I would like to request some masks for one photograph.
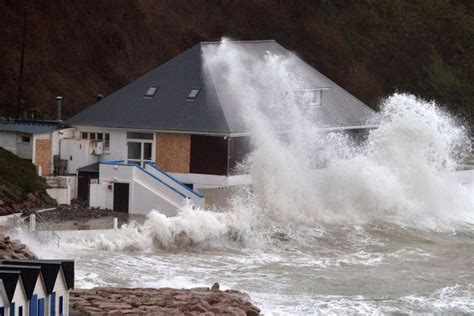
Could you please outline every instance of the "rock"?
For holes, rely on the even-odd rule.
[[[215,292],[219,291],[220,286],[218,282],[216,282],[212,285],[211,290],[211,291]]]
[[[176,289],[168,288],[156,289],[100,288],[85,290],[75,290],[70,293],[70,303],[73,308],[82,313],[92,315],[138,315],[142,314],[151,315],[249,315],[259,315],[260,310],[249,301],[248,296],[244,293],[229,290],[225,292],[218,290],[218,285],[214,285],[214,291],[207,288],[183,289]]]
[[[209,309],[205,308],[202,304],[196,304],[192,306],[191,306],[190,310],[191,312],[195,311],[196,312],[204,313]]]

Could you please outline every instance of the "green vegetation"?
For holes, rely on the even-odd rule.
[[[33,200],[39,200],[34,202],[52,202],[46,192],[46,184],[45,179],[37,175],[35,166],[29,161],[22,159],[6,150],[0,147],[0,200],[6,205],[13,203],[23,203]]]

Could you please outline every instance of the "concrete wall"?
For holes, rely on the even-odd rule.
[[[184,134],[174,134],[156,133],[155,137],[156,141],[156,165],[168,172],[189,173],[190,167],[190,161],[191,139],[190,135]]]
[[[157,168],[151,164],[147,164],[145,167],[146,170],[167,184],[188,197],[196,206],[200,207],[204,207],[204,199],[201,194],[195,191],[190,189],[185,185],[181,182],[167,173],[164,173]]]
[[[211,188],[221,188],[230,186],[247,185],[253,183],[250,175],[221,176],[217,175],[197,174],[173,173],[169,174],[176,178],[181,182],[189,184],[193,184],[195,190]]]
[[[152,210],[157,210],[167,215],[171,216],[176,215],[178,209],[183,207],[186,203],[187,199],[179,193],[170,188],[144,171],[134,166],[101,164],[100,167],[100,175],[99,184],[92,184],[90,188],[90,206],[113,209],[113,187],[114,183],[130,183],[129,209],[129,213],[134,214],[146,214]]]

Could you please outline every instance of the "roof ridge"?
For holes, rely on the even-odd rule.
[[[276,42],[276,40],[274,39],[269,39],[265,40],[226,40],[226,42],[239,44],[242,43],[261,43],[272,42]],[[201,41],[200,44],[220,44],[223,42],[221,41]]]

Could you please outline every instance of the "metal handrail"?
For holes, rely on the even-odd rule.
[[[36,229],[35,231],[45,231],[51,235],[50,239],[51,239],[57,243],[57,244],[59,248],[60,242],[60,237],[40,214],[39,212],[35,211],[36,219],[36,224],[38,228],[38,225],[41,229],[40,230]]]
[[[52,240],[52,241],[56,243],[59,248],[60,244],[60,237],[51,227],[41,215],[35,210],[34,214],[36,218],[36,228],[40,229],[31,230],[29,225],[25,224],[24,220],[17,214],[13,214],[13,224],[15,227],[19,227],[28,232],[39,241],[43,243],[46,243]]]

